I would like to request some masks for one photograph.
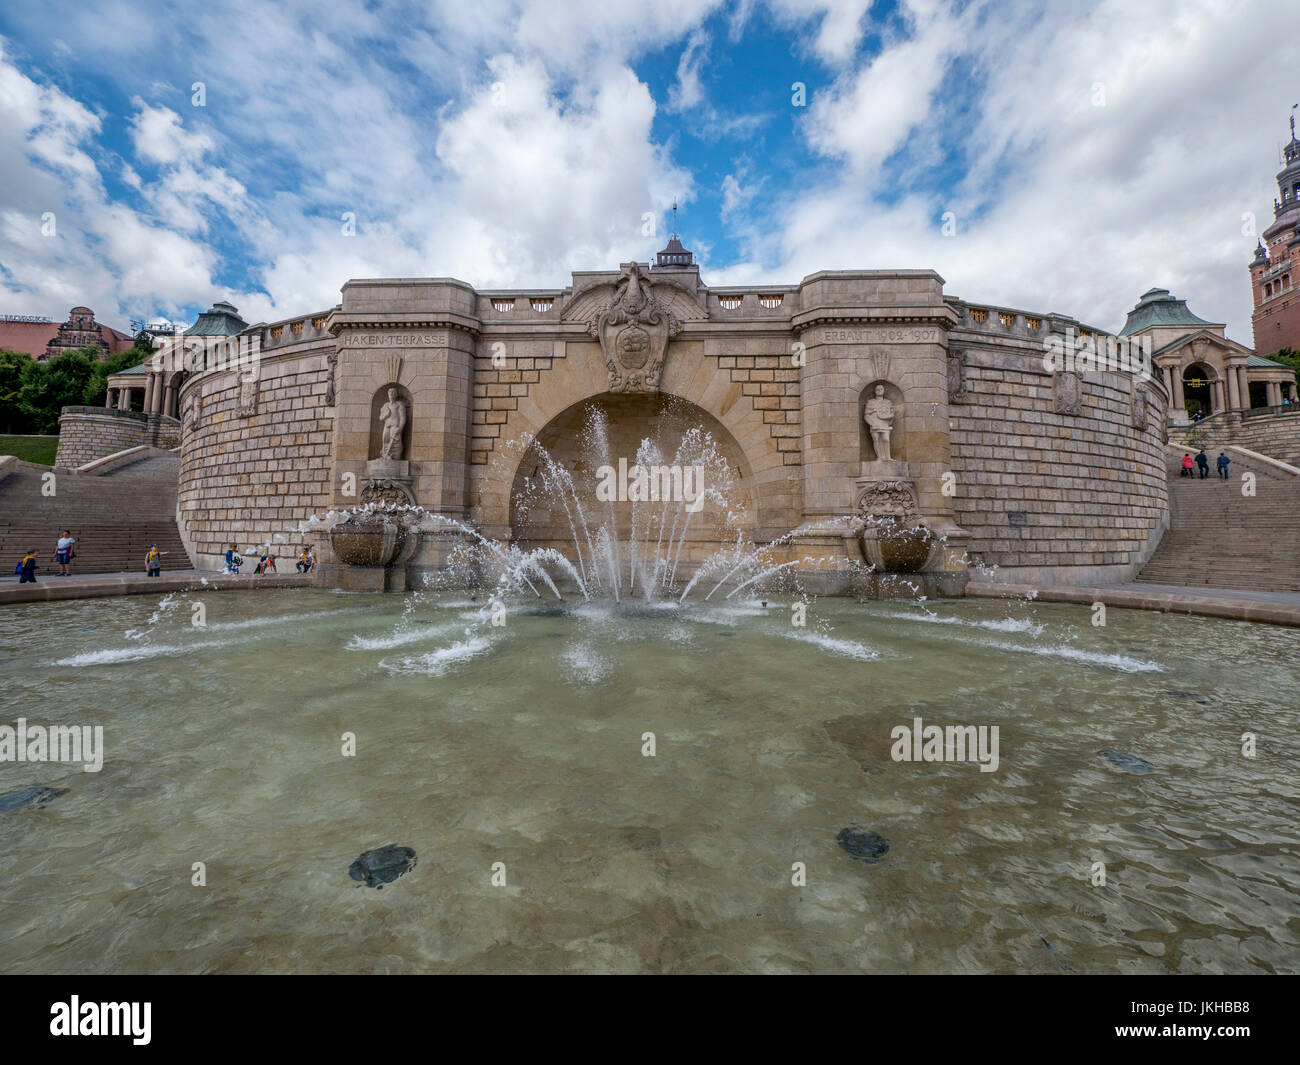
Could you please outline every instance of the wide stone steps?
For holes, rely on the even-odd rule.
[[[1300,479],[1231,451],[1230,478],[1226,481],[1218,477],[1213,465],[1217,450],[1211,456],[1211,477],[1180,477],[1181,453],[1170,455],[1167,468],[1170,496],[1170,528],[1135,581],[1212,588],[1300,592]],[[1243,496],[1241,473],[1255,473],[1255,496]]]
[[[162,559],[163,569],[189,569],[191,565],[175,522],[176,491],[179,466],[177,457],[150,457],[100,476],[55,470],[54,496],[43,495],[43,471],[19,469],[0,479],[0,574],[13,581],[12,567],[28,549],[38,551],[38,577],[56,574],[55,543],[64,527],[70,529],[77,542],[73,573],[144,572],[145,551],[154,543],[167,554]]]

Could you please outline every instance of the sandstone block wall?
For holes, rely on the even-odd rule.
[[[106,408],[70,406],[64,408],[60,416],[59,445],[55,464],[57,468],[73,469],[99,458],[147,443],[148,420],[146,415]]]
[[[1293,412],[1246,417],[1231,412],[1198,422],[1180,431],[1180,438],[1193,445],[1209,449],[1226,445],[1234,445],[1249,449],[1290,464],[1300,466],[1300,407]]]
[[[997,576],[1007,580],[1120,581],[1129,579],[1155,546],[1166,521],[1168,490],[1163,447],[1164,392],[1155,382],[1144,384],[1150,403],[1144,429],[1133,427],[1133,388],[1139,379],[1126,374],[1100,373],[1083,375],[1081,414],[1057,413],[1053,377],[1041,366],[1042,354],[1020,343],[1001,350],[987,340],[980,348],[967,347],[964,402],[951,405],[951,453],[956,482],[954,505],[957,523],[970,533],[969,554],[1000,569]]]
[[[317,342],[302,348],[263,356],[255,389],[240,382],[238,370],[207,371],[190,378],[182,388],[179,405],[183,412],[182,457],[178,502],[181,531],[199,568],[223,566],[225,549],[233,541],[244,554],[269,542],[289,568],[305,539],[322,548],[321,538],[304,537],[291,531],[293,526],[329,509],[332,419],[324,404],[328,386],[327,343]]]

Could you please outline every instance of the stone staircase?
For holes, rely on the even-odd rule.
[[[1231,461],[1229,480],[1223,481],[1213,466],[1220,449],[1206,450],[1211,462],[1211,476],[1204,480],[1178,476],[1183,453],[1191,448],[1169,448],[1167,467],[1170,487],[1170,526],[1153,555],[1137,577],[1136,582],[1214,588],[1300,592],[1300,478],[1234,450],[1225,449]],[[1242,473],[1255,473],[1255,496],[1242,496]]]
[[[192,569],[175,521],[179,457],[153,455],[101,475],[75,473],[67,470],[45,471],[21,464],[0,478],[0,576],[14,582],[13,566],[29,548],[38,550],[38,580],[58,573],[54,558],[55,542],[65,527],[78,539],[73,574],[110,573],[126,571],[143,573],[146,550],[152,542],[168,553],[163,559],[163,572]],[[42,495],[43,472],[55,473],[55,495]]]

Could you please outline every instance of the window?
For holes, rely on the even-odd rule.
[[[499,313],[509,313],[513,311],[515,303],[513,299],[492,298],[491,303],[493,309]]]
[[[783,296],[779,295],[762,295],[757,298],[761,306],[767,309],[775,309],[781,307],[783,300]]]
[[[719,305],[726,310],[734,310],[740,307],[743,300],[743,296],[719,296]]]
[[[547,298],[531,298],[530,303],[532,310],[536,312],[543,313],[551,310],[554,305],[553,299]]]

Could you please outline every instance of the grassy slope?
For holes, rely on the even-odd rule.
[[[23,461],[49,466],[53,466],[57,452],[58,436],[12,436],[0,435],[0,455],[12,455]]]

